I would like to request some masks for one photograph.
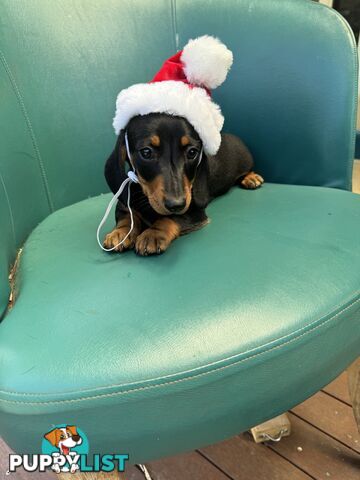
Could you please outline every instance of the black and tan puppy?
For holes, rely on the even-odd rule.
[[[200,228],[207,223],[206,207],[214,198],[226,192],[236,184],[249,189],[258,188],[263,182],[262,177],[253,172],[253,159],[247,148],[235,135],[223,134],[220,149],[214,157],[203,154],[200,164],[199,161],[202,144],[199,136],[187,120],[181,117],[157,113],[151,113],[147,115],[132,118],[127,127],[127,133],[131,158],[140,183],[131,185],[131,205],[134,216],[134,227],[131,234],[122,245],[116,247],[118,252],[134,248],[139,255],[161,254],[179,236]],[[115,193],[126,177],[126,163],[130,164],[125,147],[125,131],[121,130],[115,148],[106,163],[105,176],[110,189]],[[124,239],[130,228],[130,216],[126,206],[127,200],[127,188],[117,203],[116,214],[116,227],[105,238],[104,244],[105,248],[112,248]]]

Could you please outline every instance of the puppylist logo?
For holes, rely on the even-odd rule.
[[[16,472],[17,468],[22,467],[25,471],[32,472],[45,472],[49,467],[56,473],[68,472],[72,473],[81,472],[112,472],[115,470],[119,472],[124,472],[126,462],[129,458],[129,454],[94,454],[91,462],[89,458],[89,442],[84,432],[79,428],[73,425],[62,424],[56,426],[44,435],[42,442],[42,453],[29,455],[9,454],[9,469],[7,475]]]

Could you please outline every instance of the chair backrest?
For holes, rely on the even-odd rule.
[[[226,119],[224,130],[240,135],[253,151],[258,171],[270,182],[319,185],[348,189],[350,185],[354,144],[357,74],[357,61],[355,43],[348,25],[335,11],[309,0],[61,0],[53,1],[1,0],[0,53],[2,65],[0,76],[0,170],[1,230],[0,247],[3,251],[5,271],[14,255],[14,248],[21,244],[31,229],[52,210],[107,190],[103,177],[103,165],[116,140],[111,126],[116,95],[124,87],[151,79],[164,60],[185,44],[188,39],[204,34],[217,35],[234,52],[234,64],[226,82],[214,93],[215,100],[220,103]]]

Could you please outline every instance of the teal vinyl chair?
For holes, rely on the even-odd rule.
[[[86,432],[92,453],[129,452],[131,463],[143,462],[217,442],[273,417],[298,404],[332,380],[360,354],[360,197],[350,192],[354,152],[357,81],[357,55],[353,36],[342,16],[320,4],[305,0],[136,0],[2,1],[0,7],[1,76],[0,143],[0,302],[3,318],[0,327],[0,435],[18,453],[39,453],[42,437],[54,424],[72,423]],[[103,165],[116,140],[111,126],[117,92],[128,85],[149,81],[165,59],[192,38],[204,34],[216,35],[234,52],[234,64],[225,84],[216,91],[215,100],[221,104],[226,120],[224,130],[241,136],[254,154],[257,170],[267,180],[262,189],[251,192],[235,188],[207,208],[212,221],[206,228],[177,240],[163,256],[143,258],[129,252],[123,255],[107,255],[96,246],[95,231],[110,196],[103,177]],[[17,300],[7,311],[10,288],[7,276],[21,246],[23,250],[16,273]]]

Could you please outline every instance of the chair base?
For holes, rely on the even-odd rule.
[[[284,437],[289,436],[291,432],[291,425],[290,420],[286,412],[276,417],[252,428],[251,433],[255,442],[258,443],[262,443],[268,441],[280,441]]]

